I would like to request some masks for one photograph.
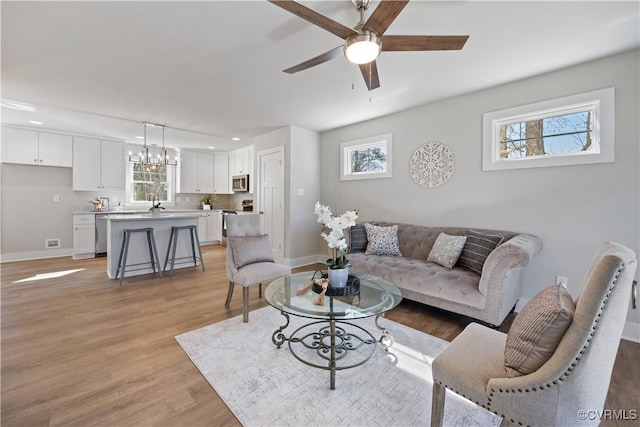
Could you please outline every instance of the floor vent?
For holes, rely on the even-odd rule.
[[[56,239],[46,239],[45,242],[45,249],[49,249],[60,248],[61,246],[60,239],[58,238]]]

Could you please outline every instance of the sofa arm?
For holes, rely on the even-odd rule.
[[[479,284],[479,290],[484,296],[489,296],[489,287],[503,281],[502,278],[509,270],[523,268],[539,253],[542,247],[542,243],[540,239],[531,235],[521,234],[515,236],[497,247],[487,258],[483,267],[482,274]]]
[[[486,296],[485,315],[484,321],[495,326],[499,326],[520,298],[522,270],[541,249],[542,243],[537,237],[523,234],[516,236],[499,246],[487,257],[479,283],[479,292]]]

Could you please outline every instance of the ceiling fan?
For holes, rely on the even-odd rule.
[[[424,51],[461,50],[465,44],[469,36],[441,36],[385,35],[383,34],[407,4],[409,0],[382,0],[365,23],[365,14],[372,0],[351,0],[354,6],[361,16],[357,25],[352,29],[326,16],[295,1],[289,0],[268,0],[272,3],[323,29],[328,31],[345,40],[344,44],[311,59],[282,71],[291,74],[316,66],[344,54],[348,60],[358,65],[361,71],[368,89],[372,90],[380,87],[376,59],[382,51]]]

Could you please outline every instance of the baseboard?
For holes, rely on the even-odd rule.
[[[289,265],[289,266],[293,268],[300,267],[317,263],[324,263],[327,259],[326,255],[321,255],[317,254],[319,255],[314,255],[302,257],[297,258],[285,259],[285,263]]]
[[[516,304],[514,312],[519,312],[526,304],[531,299],[529,298],[520,298]]]
[[[39,251],[22,252],[10,253],[5,253],[0,255],[0,263],[18,261],[61,257],[72,256],[72,249],[51,249]]]
[[[625,324],[622,335],[622,338],[626,340],[635,342],[640,344],[640,324],[632,322],[627,321]]]

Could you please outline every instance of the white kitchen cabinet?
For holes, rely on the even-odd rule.
[[[179,193],[214,193],[214,154],[186,151],[182,151],[181,154]]]
[[[2,161],[6,163],[11,163],[43,166],[72,167],[72,137],[68,135],[3,127],[2,130]]]
[[[232,164],[231,171],[231,175],[237,175],[250,174],[252,173],[253,153],[253,146],[249,146],[241,148],[232,151],[231,156],[232,160],[230,160]]]
[[[90,258],[95,257],[95,241],[96,237],[95,218],[95,214],[73,214],[73,259]]]
[[[214,183],[214,193],[221,194],[232,194],[233,192],[231,188],[231,182],[229,170],[229,153],[216,153],[214,156],[215,166],[214,170],[215,174]]]
[[[212,242],[221,242],[222,238],[222,211],[212,211],[207,214],[207,241]]]
[[[94,138],[74,137],[73,146],[73,191],[125,191],[126,183],[126,165],[124,157],[124,142],[102,140]]]

